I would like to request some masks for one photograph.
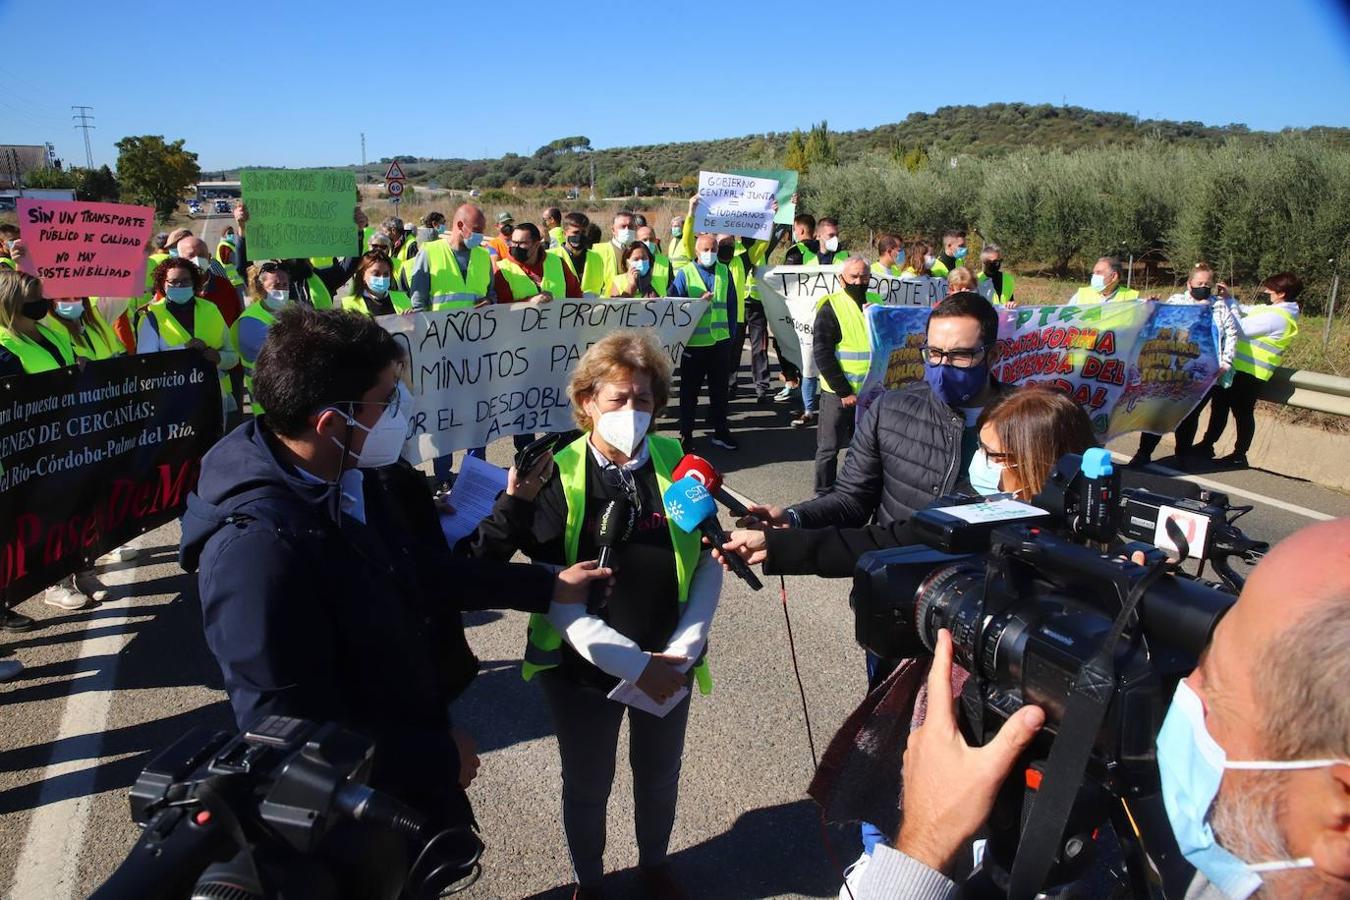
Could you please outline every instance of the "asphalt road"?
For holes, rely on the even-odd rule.
[[[217,671],[202,639],[194,583],[175,564],[178,527],[170,524],[144,537],[145,554],[135,563],[103,568],[110,596],[95,609],[71,613],[29,601],[22,610],[43,620],[40,630],[0,640],[28,668],[20,679],[0,688],[0,895],[25,900],[85,897],[120,862],[138,834],[128,817],[126,789],[153,755],[193,725],[232,726]],[[694,896],[704,898],[825,897],[836,894],[840,880],[825,852],[813,804],[804,796],[812,765],[775,582],[758,594],[729,578],[712,638],[713,694],[693,701],[672,853],[677,873]],[[559,821],[557,756],[540,695],[518,677],[526,620],[521,613],[472,615],[469,640],[483,662],[482,673],[457,708],[457,716],[477,737],[485,763],[470,791],[488,844],[484,876],[467,898],[569,897],[569,864]],[[817,746],[821,748],[865,691],[862,654],[853,641],[846,582],[793,577],[786,584],[798,656]],[[702,447],[735,490],[756,500],[786,504],[809,494],[814,434],[789,428],[786,405],[758,406],[743,397],[732,406],[743,449],[735,454]],[[1247,494],[1278,499],[1286,508],[1259,499],[1241,525],[1251,534],[1274,542],[1317,517],[1350,515],[1350,497],[1258,470],[1208,476]],[[611,799],[608,865],[617,896],[637,896],[630,778],[622,762]],[[852,829],[832,829],[837,859],[846,864],[858,853]],[[494,462],[505,462],[510,443],[492,447]]]

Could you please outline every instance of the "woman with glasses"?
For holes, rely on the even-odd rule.
[[[342,301],[343,309],[374,317],[409,312],[411,308],[411,301],[406,292],[392,289],[394,268],[390,257],[382,251],[372,250],[361,257],[353,274],[351,294]]]
[[[153,279],[153,294],[156,298],[144,311],[137,332],[137,354],[187,349],[195,351],[218,369],[223,404],[230,395],[229,370],[238,363],[238,355],[231,343],[224,318],[215,304],[198,295],[206,276],[191,260],[172,256],[155,269]]]
[[[634,241],[623,249],[619,263],[620,271],[612,279],[606,294],[613,298],[656,298],[665,297],[669,288],[669,270],[660,274],[654,272],[652,251],[642,241]]]
[[[535,561],[563,566],[598,553],[597,530],[604,514],[616,515],[628,537],[614,547],[612,593],[604,602],[566,609],[556,603],[547,615],[533,615],[528,631],[523,677],[538,680],[554,721],[562,767],[563,823],[578,885],[574,897],[601,897],[607,804],[615,772],[619,730],[628,715],[640,877],[649,896],[681,896],[666,859],[673,824],[692,682],[706,694],[712,686],[704,655],[723,575],[696,534],[687,534],[666,516],[663,495],[683,454],[679,442],[647,431],[670,397],[670,359],[650,335],[630,330],[610,334],[589,349],[570,378],[569,395],[581,436],[528,472],[510,471],[507,491],[471,540],[474,555],[508,561],[519,549]],[[634,687],[659,715],[607,698],[623,681]]]

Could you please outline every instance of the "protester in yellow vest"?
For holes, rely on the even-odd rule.
[[[906,256],[901,239],[893,234],[883,234],[877,239],[876,246],[878,254],[878,258],[871,266],[872,273],[880,277],[889,278],[899,278],[905,274],[905,262]]]
[[[393,289],[393,268],[389,257],[378,249],[373,249],[361,257],[353,276],[350,295],[342,300],[344,309],[373,317],[411,312],[411,298],[404,292]]]
[[[677,267],[689,261],[689,252],[686,248],[683,239],[685,220],[682,216],[677,215],[672,217],[669,229],[670,235],[668,243],[668,257],[671,261],[673,267]]]
[[[248,305],[230,329],[231,343],[244,368],[244,383],[249,395],[253,413],[256,417],[264,412],[254,391],[253,376],[259,353],[277,313],[293,302],[291,294],[289,273],[281,262],[273,260],[253,265],[249,271],[248,288]]]
[[[609,241],[595,245],[591,249],[601,256],[603,263],[603,285],[607,286],[619,271],[619,261],[623,252],[637,237],[634,225],[634,217],[632,212],[626,210],[616,213],[613,217],[611,227],[611,237]]]
[[[961,229],[950,229],[944,233],[942,240],[943,250],[935,259],[930,266],[930,273],[933,277],[946,278],[951,270],[955,269],[959,265],[963,265],[968,251],[966,243],[966,232]]]
[[[664,274],[656,273],[653,252],[643,241],[634,241],[624,249],[620,262],[621,270],[611,281],[608,296],[618,298],[658,298],[667,296],[670,284],[670,271],[667,259]]]
[[[407,285],[414,310],[440,311],[469,308],[481,303],[495,301],[492,257],[483,246],[486,218],[482,209],[474,204],[463,204],[455,212],[451,227],[441,239],[421,247],[407,275]]]
[[[529,221],[514,226],[507,244],[508,257],[499,262],[494,280],[498,303],[530,302],[543,303],[553,299],[552,295],[541,288],[544,277],[544,268],[547,256],[539,228]]]
[[[851,442],[856,421],[855,408],[870,362],[870,341],[864,310],[868,303],[882,303],[882,296],[868,290],[871,278],[867,262],[861,257],[851,257],[843,265],[840,275],[841,290],[818,300],[812,329],[814,362],[820,374],[821,391],[815,462],[815,490],[817,497],[832,490],[836,478],[838,452]]]
[[[230,342],[225,320],[214,303],[198,295],[206,275],[190,260],[175,257],[156,269],[154,293],[159,298],[146,309],[137,331],[137,354],[183,349],[194,350],[219,370],[222,399],[230,397],[228,371],[238,363],[238,356]]]
[[[17,269],[17,264],[13,256],[13,250],[20,241],[20,229],[15,225],[7,223],[0,223],[0,266],[13,270]]]
[[[125,348],[113,330],[104,320],[90,298],[65,298],[53,300],[52,305],[55,321],[65,328],[73,350],[78,358],[90,360],[102,360],[125,354]]]
[[[696,261],[687,263],[676,272],[670,288],[671,296],[707,299],[710,303],[687,342],[680,361],[680,438],[687,448],[691,443],[699,396],[704,380],[708,381],[709,411],[707,421],[713,432],[709,442],[725,450],[736,451],[740,446],[731,433],[727,415],[729,374],[731,363],[729,350],[737,301],[736,289],[729,268],[718,260],[717,239],[713,234],[700,234],[696,240]]]
[[[0,266],[0,379],[55,371],[76,364],[78,358],[66,328],[50,320],[51,302],[43,297],[42,284],[35,276]],[[106,587],[97,578],[92,570],[85,570],[66,577],[42,592],[43,603],[66,610],[81,609],[106,592]],[[9,603],[0,603],[0,629],[19,632],[33,629],[36,624],[32,618],[14,611]]]
[[[648,433],[671,392],[670,360],[651,336],[635,330],[607,334],[581,357],[568,385],[573,415],[584,434],[530,472],[509,472],[507,490],[470,541],[475,555],[507,561],[519,550],[537,562],[560,565],[596,555],[596,524],[607,503],[624,500],[634,515],[634,531],[614,549],[612,591],[599,611],[589,615],[584,605],[553,604],[547,615],[532,615],[526,639],[524,678],[538,681],[556,726],[564,785],[562,818],[581,898],[601,891],[607,817],[605,799],[611,790],[620,728],[627,711],[631,746],[643,748],[631,755],[634,789],[643,800],[637,808],[639,876],[646,897],[683,896],[667,862],[667,846],[674,820],[679,771],[689,708],[690,668],[701,693],[712,689],[704,651],[721,590],[721,570],[696,535],[687,534],[665,515],[664,495],[683,452],[676,440]],[[661,716],[630,710],[605,696],[622,680],[632,684],[652,705],[667,704]]]
[[[1121,302],[1139,299],[1139,292],[1124,285],[1125,264],[1117,257],[1105,256],[1098,259],[1093,268],[1089,285],[1078,289],[1068,302],[1075,305],[1108,302]]]
[[[809,214],[798,214],[794,220],[794,235],[802,235],[787,251],[784,263],[788,265],[830,265],[842,263],[849,253],[840,249],[839,224],[837,218],[827,217],[816,220]]]
[[[543,211],[541,218],[543,229],[543,237],[547,238],[545,249],[552,249],[561,247],[565,238],[562,226],[562,211],[556,207],[549,207]]]
[[[1015,279],[1012,273],[1003,269],[1003,258],[1000,246],[992,242],[984,244],[981,250],[981,270],[977,276],[976,292],[994,305],[1014,308],[1018,305],[1014,295]]]
[[[590,248],[587,234],[590,228],[590,221],[584,213],[570,212],[563,219],[564,241],[562,246],[548,250],[544,262],[544,277],[540,288],[555,298],[603,297],[605,289],[605,268],[602,256]]]
[[[663,252],[662,247],[653,227],[649,225],[641,225],[636,228],[637,239],[646,245],[651,255],[653,276],[658,280],[664,278],[667,285],[673,273],[672,260]]]
[[[1240,332],[1233,359],[1233,377],[1229,385],[1214,392],[1209,423],[1201,443],[1195,448],[1202,456],[1213,457],[1215,445],[1226,429],[1228,414],[1231,410],[1236,424],[1236,442],[1232,453],[1215,461],[1225,467],[1244,468],[1248,466],[1247,455],[1255,435],[1255,407],[1262,385],[1271,379],[1282,360],[1283,355],[1298,333],[1299,299],[1304,287],[1302,279],[1292,272],[1281,272],[1265,280],[1255,304],[1241,306]]]

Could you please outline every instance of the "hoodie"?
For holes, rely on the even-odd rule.
[[[450,731],[449,703],[467,684],[478,666],[464,639],[460,610],[499,607],[509,597],[529,612],[547,611],[555,576],[539,567],[455,558],[441,536],[428,491],[406,489],[417,474],[396,465],[364,477],[365,524],[344,514],[335,520],[333,486],[307,481],[276,455],[275,439],[258,419],[237,427],[204,457],[197,490],[189,496],[182,524],[181,565],[197,575],[206,640],[219,665],[239,728],[269,713],[340,723],[373,739],[377,748],[370,783],[431,814],[462,823],[471,813],[458,783],[458,756]],[[405,507],[426,505],[422,515],[410,515]]]

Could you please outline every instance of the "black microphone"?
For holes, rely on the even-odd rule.
[[[626,498],[620,497],[609,501],[604,505],[596,525],[596,544],[598,549],[597,560],[600,568],[612,568],[612,564],[615,546],[629,538],[633,524],[632,506]],[[607,582],[599,581],[593,584],[587,604],[587,613],[594,615],[606,605]]]

